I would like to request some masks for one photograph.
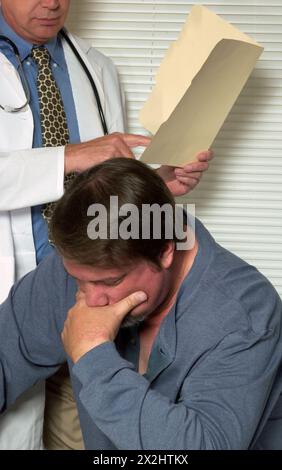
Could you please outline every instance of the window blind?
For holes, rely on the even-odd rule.
[[[196,203],[196,213],[219,243],[255,266],[270,279],[282,296],[282,12],[282,0],[271,0],[266,4],[265,0],[207,0],[203,2],[195,1],[145,0],[141,1],[123,0],[73,0],[68,27],[81,37],[90,40],[94,47],[112,58],[118,69],[127,100],[128,127],[130,132],[145,133],[139,123],[138,115],[154,84],[154,76],[170,43],[176,39],[193,4],[201,3],[263,45],[265,49],[256,67],[214,143],[215,158],[198,188],[185,198],[185,202]]]

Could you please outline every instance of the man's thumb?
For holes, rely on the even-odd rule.
[[[116,312],[119,316],[123,317],[127,314],[135,307],[147,300],[147,295],[146,293],[142,291],[138,291],[138,292],[133,293],[116,304],[116,308],[117,306]]]

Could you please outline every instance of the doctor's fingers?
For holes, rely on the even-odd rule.
[[[138,146],[146,146],[150,143],[151,139],[147,137],[141,135],[129,134],[118,133],[114,133],[109,135],[98,138],[91,141],[92,146],[92,150],[97,154],[99,153],[102,160],[104,159],[118,157],[134,158],[134,155],[131,149]]]
[[[109,158],[117,157],[134,158],[134,155],[131,149],[126,144],[122,138],[119,139],[113,143],[112,147],[110,150],[110,156]]]
[[[178,182],[183,184],[191,188],[191,189],[195,187],[198,184],[202,177],[202,174],[198,175],[200,176],[193,178],[195,177],[189,176],[184,177],[182,176],[177,176],[177,180]]]
[[[181,176],[187,176],[191,174],[192,178],[193,177],[198,173],[202,173],[204,171],[208,170],[209,166],[209,162],[194,162],[189,164],[188,164],[183,167],[176,167],[175,170],[175,174]]]
[[[178,180],[181,178],[195,179],[199,180],[202,177],[203,173],[202,171],[194,172],[188,172],[184,170],[175,170],[175,175]]]
[[[197,156],[197,160],[202,162],[205,161],[209,161],[214,157],[214,153],[213,150],[209,149],[210,150],[200,152]]]
[[[146,147],[150,144],[152,139],[149,137],[137,134],[129,134],[123,133],[125,134],[120,134],[120,135],[123,139],[126,145],[130,147],[131,148],[141,146]]]
[[[151,138],[145,136],[134,134],[118,133],[114,133],[106,137],[110,140],[107,141],[112,145],[112,153],[111,157],[119,157],[134,158],[134,155],[131,149],[140,146],[144,147],[148,146],[151,141]]]
[[[196,188],[199,183],[199,180],[194,179],[190,178],[188,179],[180,178],[182,179],[178,180],[177,179],[179,187],[182,187],[183,189],[183,195],[191,191]],[[185,188],[185,192],[184,190]]]
[[[126,144],[121,134],[117,133],[105,136],[94,139],[88,142],[89,149],[93,158],[98,160],[98,162],[111,158],[117,157],[121,157],[134,158],[133,152],[131,150]]]

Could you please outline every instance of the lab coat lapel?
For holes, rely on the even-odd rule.
[[[69,74],[72,87],[81,140],[83,142],[102,136],[103,132],[100,119],[97,105],[93,90],[89,81],[84,71],[80,65],[77,59],[66,42],[63,41],[64,52],[68,66]],[[105,105],[105,101],[104,92],[102,86],[102,80],[101,71],[98,67],[94,68],[89,62],[85,52],[82,49],[73,36],[69,34],[70,38],[87,66],[93,78],[97,88],[103,109]],[[83,99],[81,99],[81,90],[83,87]]]
[[[0,52],[0,68],[1,84],[0,91],[1,105],[5,104],[10,106],[19,107],[24,103],[26,99],[25,95],[18,72],[8,59]],[[20,113],[22,118],[26,118],[27,107]]]
[[[1,109],[0,110],[0,152],[29,148],[32,146],[33,132],[33,118],[31,110],[29,106],[26,106],[22,111],[15,113],[8,113]],[[19,107],[25,102],[26,98],[18,73],[14,67],[2,53],[0,53],[0,74],[1,78],[0,95],[0,101],[1,105],[5,105]]]

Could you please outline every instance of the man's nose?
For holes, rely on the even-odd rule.
[[[105,306],[109,304],[109,299],[107,295],[104,291],[103,289],[98,286],[87,286],[84,290],[86,304],[90,307],[101,307]]]
[[[53,9],[57,9],[60,3],[60,1],[58,0],[42,0],[42,6],[46,8]]]

